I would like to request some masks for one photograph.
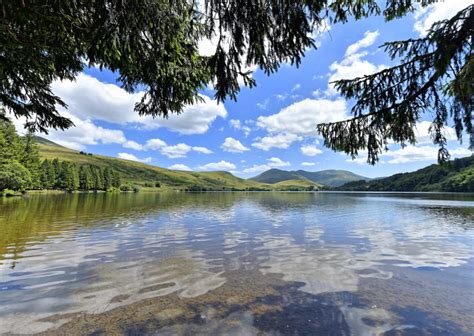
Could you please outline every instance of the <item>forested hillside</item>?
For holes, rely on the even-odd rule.
[[[292,171],[288,171],[277,169],[270,169],[251,179],[263,183],[277,183],[292,180],[301,180],[331,187],[337,187],[349,182],[369,179],[345,170],[324,170],[315,172],[311,172],[302,170]]]
[[[54,159],[41,159],[37,139],[33,134],[29,133],[22,137],[17,134],[13,124],[8,120],[0,119],[0,192],[7,194],[13,194],[27,189],[34,190],[42,189],[79,190],[101,190],[108,191],[122,187],[126,189],[129,186],[122,186],[120,175],[112,168],[86,164],[77,165],[74,161]]]
[[[357,181],[345,184],[337,189],[348,191],[442,191],[465,192],[474,192],[474,156],[454,160],[442,165],[434,164],[414,172],[397,174],[389,177],[368,181]]]

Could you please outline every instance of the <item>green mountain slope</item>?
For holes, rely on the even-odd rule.
[[[217,190],[230,190],[234,189],[245,190],[305,190],[312,185],[318,190],[322,186],[306,181],[292,181],[291,186],[285,185],[273,185],[261,183],[252,180],[248,180],[237,177],[228,172],[223,171],[207,172],[194,172],[171,170],[137,162],[105,156],[85,153],[76,151],[59,145],[43,138],[37,137],[37,141],[41,157],[50,160],[57,158],[60,160],[70,161],[80,165],[88,164],[103,167],[110,167],[119,173],[123,182],[128,182],[142,186],[146,183],[151,183],[160,182],[162,189]]]
[[[349,182],[364,180],[368,180],[368,178],[343,170],[326,170],[315,172],[310,172],[302,170],[292,171],[288,171],[277,169],[270,169],[251,179],[261,183],[276,183],[288,180],[304,180],[323,185],[333,187],[337,187]]]
[[[416,171],[415,172],[396,174],[389,177],[368,181],[356,181],[340,186],[337,190],[354,191],[447,191],[474,192],[474,155],[469,157],[450,161],[449,165],[440,165],[434,164]]]

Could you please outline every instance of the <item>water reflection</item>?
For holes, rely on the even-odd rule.
[[[468,195],[405,195],[309,193],[259,193],[139,194],[90,194],[35,196],[25,199],[0,199],[0,332],[27,333],[37,332],[79,334],[98,332],[120,333],[203,334],[215,333],[238,334],[276,333],[284,334],[324,332],[330,330],[332,334],[369,334],[426,332],[423,318],[434,313],[442,332],[467,335],[472,326],[467,318],[474,310],[473,300],[454,316],[433,307],[462,292],[472,293],[474,276],[472,259],[473,247],[474,199]],[[412,321],[403,312],[409,308],[384,293],[396,287],[399,293],[412,292],[413,283],[425,272],[442,272],[454,268],[466,281],[450,273],[430,283],[431,288],[440,292],[430,302],[407,300],[421,312],[418,320]]]

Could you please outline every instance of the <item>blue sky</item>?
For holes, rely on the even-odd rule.
[[[288,170],[303,169],[313,171],[328,169],[346,169],[368,177],[386,176],[395,173],[415,170],[435,162],[437,149],[430,141],[427,132],[430,116],[426,115],[418,127],[419,143],[401,150],[397,145],[391,146],[391,150],[381,156],[381,162],[374,166],[366,165],[364,153],[356,160],[323,147],[322,141],[316,134],[315,127],[318,122],[333,121],[348,118],[351,103],[343,100],[327,82],[339,78],[351,78],[376,71],[392,63],[378,46],[384,42],[420,36],[432,22],[450,16],[473,1],[451,0],[388,23],[377,17],[332,26],[317,34],[319,49],[308,51],[299,68],[284,63],[277,73],[268,77],[257,68],[253,74],[258,86],[252,89],[242,88],[237,102],[229,101],[219,104],[212,100],[213,92],[210,88],[202,92],[204,103],[187,107],[182,115],[172,115],[168,120],[140,117],[132,110],[141,93],[129,94],[118,86],[113,73],[91,68],[80,74],[75,82],[54,82],[53,89],[69,106],[67,113],[77,126],[66,131],[51,131],[47,138],[69,147],[90,152],[140,161],[167,168],[201,170],[228,170],[241,177],[252,177],[272,167]],[[468,156],[472,153],[456,141],[452,129],[446,128],[452,157]],[[212,43],[202,43],[202,54],[212,52]]]

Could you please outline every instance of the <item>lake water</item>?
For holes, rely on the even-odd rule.
[[[221,335],[471,335],[474,328],[474,195],[351,193],[168,193],[43,195],[20,198],[0,199],[0,333],[36,333],[70,335],[124,334],[129,335]]]

